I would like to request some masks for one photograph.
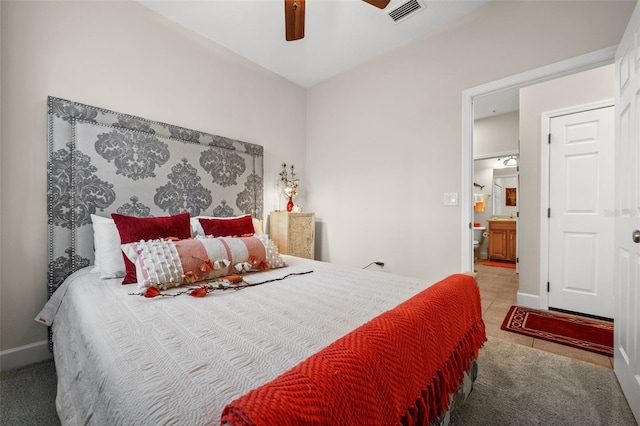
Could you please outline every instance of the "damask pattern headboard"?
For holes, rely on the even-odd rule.
[[[263,211],[263,146],[257,145],[180,127],[53,97],[48,97],[48,226],[49,254],[48,291],[50,296],[69,274],[93,263],[94,253],[91,214],[109,217],[112,212],[141,217],[162,216],[188,212],[193,216],[202,215],[226,217],[247,213],[262,220]]]

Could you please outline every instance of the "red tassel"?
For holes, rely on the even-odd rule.
[[[474,324],[466,334],[440,370],[439,369],[422,391],[414,406],[408,407],[407,411],[402,420],[402,425],[409,425],[428,424],[433,422],[450,408],[450,394],[457,392],[459,384],[465,373],[471,367],[472,359],[477,358],[480,347],[486,342],[485,328],[484,323],[481,321]]]

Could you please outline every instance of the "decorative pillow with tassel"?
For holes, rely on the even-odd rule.
[[[219,278],[231,274],[272,269],[286,266],[273,242],[263,234],[249,237],[200,237],[175,241],[171,239],[144,240],[122,245],[122,250],[135,266],[138,279],[138,289],[142,292],[152,286],[163,289]]]

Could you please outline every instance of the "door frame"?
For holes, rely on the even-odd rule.
[[[549,221],[547,217],[547,210],[549,206],[550,186],[549,176],[550,172],[549,156],[550,154],[550,146],[547,139],[550,131],[550,123],[552,118],[592,110],[609,107],[616,107],[614,98],[605,100],[541,113],[541,131],[540,136],[541,158],[540,213],[540,268],[539,305],[538,309],[548,310],[549,306],[549,294],[547,290],[547,284],[549,277]],[[611,188],[612,191],[616,188]]]
[[[614,63],[616,45],[573,58],[517,74],[467,89],[462,91],[462,140],[461,195],[460,199],[461,215],[461,272],[474,271],[473,240],[473,146],[473,137],[474,117],[473,104],[474,98],[513,89],[520,88]],[[527,298],[524,304],[528,306],[534,301]]]

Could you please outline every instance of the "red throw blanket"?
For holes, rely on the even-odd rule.
[[[393,424],[426,425],[449,408],[449,395],[457,390],[460,381],[486,339],[485,329],[481,314],[480,296],[476,282],[472,277],[460,274],[451,276],[435,284],[393,309],[382,314],[350,333],[344,336],[275,379],[253,390],[226,406],[220,421],[236,426],[245,425],[389,425]]]

